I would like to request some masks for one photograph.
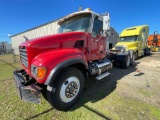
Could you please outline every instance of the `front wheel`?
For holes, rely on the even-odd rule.
[[[131,60],[130,53],[128,53],[125,57],[124,61],[121,63],[121,67],[124,69],[127,69],[129,67]]]
[[[136,54],[133,52],[130,64],[131,66],[135,64],[135,58]]]
[[[84,86],[84,78],[82,73],[76,68],[68,68],[64,70],[56,77],[54,84],[50,87],[52,87],[52,91],[47,91],[47,98],[51,105],[55,108],[59,110],[64,110],[70,107],[74,104],[75,104],[77,100],[78,100],[82,93]]]

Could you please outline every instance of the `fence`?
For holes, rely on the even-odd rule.
[[[12,53],[7,53],[5,54],[0,54],[0,60],[4,62],[12,64],[13,63],[20,63],[20,56],[18,55],[16,55]]]

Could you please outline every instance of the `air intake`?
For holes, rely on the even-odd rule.
[[[84,40],[79,40],[75,42],[74,48],[82,48],[84,45]]]

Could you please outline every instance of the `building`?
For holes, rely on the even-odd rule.
[[[113,48],[116,44],[118,41],[119,35],[114,28],[111,27],[110,30],[110,36],[108,38],[107,45],[109,49]]]
[[[15,54],[19,54],[19,52],[18,48],[21,43],[25,41],[25,38],[23,37],[28,37],[26,38],[31,39],[47,35],[49,35],[57,33],[58,27],[57,21],[59,20],[54,20],[56,21],[52,21],[50,22],[39,26],[25,31],[12,36],[11,37],[12,48],[14,49]]]
[[[7,43],[8,42],[0,42],[0,54],[11,53],[12,53],[12,45]]]
[[[56,34],[58,30],[59,25],[57,23],[59,19],[57,20],[55,20],[45,24],[39,26],[25,31],[12,36],[11,37],[12,47],[14,50],[14,52],[17,56],[19,53],[19,52],[18,48],[21,43],[24,42],[26,37],[29,39],[31,39],[47,35]],[[112,28],[111,29],[111,34],[108,40],[107,45],[108,47],[109,45],[110,50],[117,42],[117,40],[119,36],[117,32]]]

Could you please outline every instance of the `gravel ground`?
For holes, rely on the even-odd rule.
[[[97,81],[93,79],[88,79],[87,84],[88,89],[92,89],[91,91],[93,95],[94,92],[97,93],[97,89],[102,89],[108,91],[104,96],[106,96],[112,93],[113,92],[115,92],[120,95],[127,99],[128,98],[134,99],[146,102],[154,105],[160,108],[160,53],[153,53],[149,56],[142,57],[137,59],[134,66],[131,66],[127,69],[123,69],[114,67],[110,72],[111,74],[102,80],[101,81]],[[98,86],[101,85],[101,87]],[[106,87],[107,85],[107,89]]]

